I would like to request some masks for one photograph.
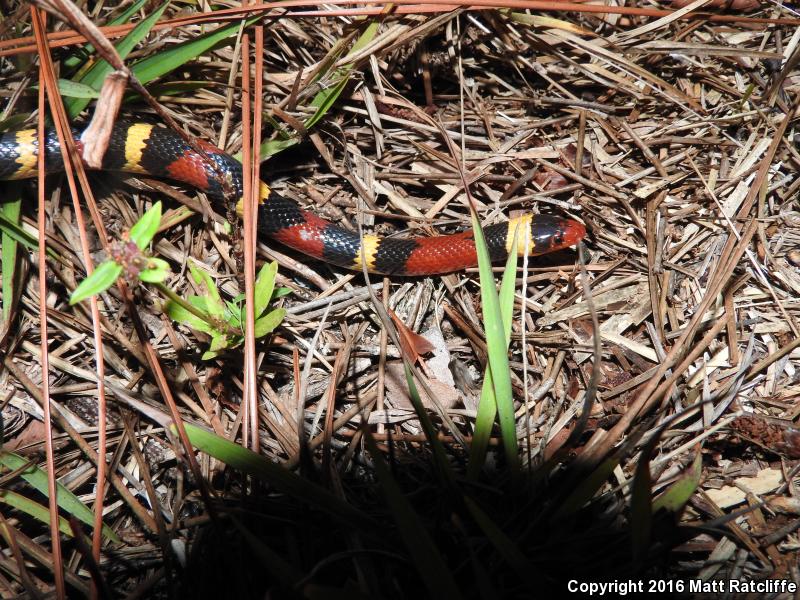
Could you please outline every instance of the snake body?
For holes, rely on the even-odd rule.
[[[295,202],[276,193],[267,184],[260,182],[258,232],[311,257],[346,268],[360,270],[364,261],[369,272],[392,275],[427,275],[458,271],[478,264],[472,230],[445,236],[405,238],[388,238],[371,235],[360,237],[358,233],[341,227],[299,207]],[[199,142],[205,155],[194,150],[174,131],[148,123],[118,121],[114,127],[108,148],[103,159],[102,170],[134,173],[173,180],[204,191],[211,198],[221,200],[232,193],[238,198],[243,196],[242,167],[237,160],[208,143]],[[512,247],[515,229],[521,253],[527,245],[530,255],[539,255],[569,247],[581,240],[586,232],[584,226],[576,221],[554,216],[525,214],[505,222],[485,227],[484,232],[492,261],[505,260]],[[0,181],[35,177],[37,173],[38,142],[35,129],[0,134]],[[58,140],[54,131],[47,131],[45,166],[48,173],[63,171],[63,164]]]

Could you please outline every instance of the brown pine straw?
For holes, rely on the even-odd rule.
[[[242,409],[243,413],[243,443],[255,452],[259,452],[259,420],[256,358],[254,328],[255,330],[254,297],[255,275],[256,219],[258,201],[259,181],[258,167],[259,163],[260,131],[260,119],[256,116],[256,123],[251,122],[250,46],[250,33],[243,33],[241,45],[242,67],[241,75],[242,83],[242,125],[243,207],[245,303],[245,339],[243,395]],[[259,116],[261,109],[261,91],[259,87],[260,77],[256,74],[256,99],[255,114]],[[256,69],[258,69],[263,51],[263,32],[261,42],[261,52],[256,51]]]
[[[238,21],[258,14],[267,19],[331,17],[336,16],[370,16],[384,14],[386,6],[395,5],[393,13],[401,15],[418,15],[450,12],[454,10],[479,11],[489,8],[530,10],[587,13],[603,15],[616,15],[655,17],[669,17],[679,11],[649,8],[600,6],[568,2],[549,2],[538,0],[475,0],[468,2],[439,1],[435,0],[422,3],[415,0],[397,0],[393,2],[374,2],[369,9],[364,7],[332,10],[316,10],[285,12],[286,8],[317,6],[307,0],[288,0],[284,2],[272,2],[249,5],[245,7],[203,12],[161,21],[155,24],[151,31],[157,31],[199,24]],[[800,26],[800,18],[767,18],[693,12],[678,17],[682,20],[704,20],[710,22]],[[0,41],[0,56],[37,52],[34,37],[29,36]],[[51,48],[87,43],[86,37],[74,30],[64,30],[48,34],[47,40]],[[128,24],[99,28],[108,39],[115,39],[123,36],[133,29],[137,24]],[[340,6],[361,4],[360,0],[331,0],[327,5]],[[276,9],[281,13],[273,15],[262,14]]]
[[[118,287],[127,306],[147,361],[160,392],[169,408],[181,442],[184,457],[195,479],[207,508],[211,515],[216,514],[211,500],[211,494],[199,467],[173,395],[160,364],[159,358],[149,339],[133,302],[133,298],[124,281],[119,279]],[[33,0],[39,5],[67,20],[82,31],[85,36],[90,39],[104,59],[110,63],[116,70],[126,74],[133,89],[143,97],[170,126],[181,134],[190,146],[196,148],[196,142],[180,128],[171,116],[131,73],[111,44],[86,17],[68,0]],[[59,134],[63,148],[72,146],[72,156],[78,156],[66,124],[66,115],[61,106],[62,119],[54,118],[56,129],[62,128]],[[100,217],[93,212],[93,217],[104,246],[108,247],[107,236]],[[71,169],[69,165],[80,161],[70,161],[65,157],[66,170],[69,178]],[[49,60],[49,55],[42,41],[40,55]],[[44,177],[44,165],[40,162],[39,177]],[[39,220],[44,219],[45,212],[40,205]],[[51,89],[58,89],[52,73]],[[74,181],[71,185],[72,196],[77,199],[77,192],[72,188]],[[94,320],[99,328],[99,316],[95,316]],[[40,225],[40,231],[44,233],[44,226]],[[44,160],[40,152],[40,161]],[[86,198],[92,198],[89,192]],[[40,240],[44,239],[44,235],[40,235]],[[95,203],[89,201],[90,207]],[[203,153],[202,149],[197,148],[199,152]],[[86,179],[84,172],[82,181]],[[89,187],[86,181],[85,188]]]
[[[48,500],[50,523],[50,533],[53,563],[52,569],[55,582],[56,597],[60,600],[66,598],[59,526],[59,517],[52,428],[49,380],[48,320],[47,297],[46,225],[45,153],[40,151],[37,158],[38,178],[37,185],[38,207],[38,247],[39,319],[42,379],[41,384],[41,392],[43,400],[43,417],[45,433],[46,466],[48,489]],[[44,46],[45,17],[36,7],[31,7],[31,18],[42,58],[39,68],[38,117],[38,140],[40,149],[45,148],[45,96],[49,89],[56,89],[51,71],[46,68],[49,53]]]
[[[661,398],[682,375],[687,367],[706,349],[726,324],[726,320],[720,319],[697,345],[692,346],[692,342],[704,315],[721,292],[732,275],[735,267],[748,247],[757,230],[758,222],[750,213],[761,188],[765,183],[774,157],[793,115],[800,107],[800,99],[795,98],[790,111],[784,118],[775,132],[771,144],[761,160],[757,174],[740,209],[733,222],[747,221],[740,235],[729,235],[716,268],[710,278],[706,292],[701,303],[696,307],[694,315],[654,374],[613,428],[607,431],[599,429],[586,445],[576,464],[580,468],[592,468],[600,462],[629,429],[636,418],[652,409]],[[681,365],[663,383],[658,384],[667,371],[675,366],[682,359]],[[688,357],[683,355],[689,349]]]
[[[74,174],[77,174],[99,237],[104,247],[108,248],[108,237],[69,128],[66,114],[60,96],[48,94],[53,119],[60,142],[80,240],[87,275],[94,272],[87,232]],[[96,296],[90,299],[95,352],[96,375],[98,388],[98,451],[96,455],[86,454],[97,467],[97,490],[93,507],[94,517],[92,547],[92,559],[98,563],[103,538],[102,531],[103,503],[107,487],[105,483],[108,476],[105,458],[107,453],[107,406],[105,390],[105,364],[103,356],[102,325]],[[57,89],[51,57],[42,44],[43,87],[47,89]],[[109,42],[98,36],[91,36],[97,47],[115,53]],[[92,596],[97,598],[98,588],[93,581]],[[40,238],[44,239],[44,227],[40,224]],[[153,520],[144,520],[145,525],[153,526]],[[138,505],[135,499],[129,499],[129,505]],[[43,407],[50,404],[44,400],[47,395],[43,394]],[[40,130],[40,147],[44,147]],[[71,7],[60,3],[66,11]],[[40,174],[45,172],[40,162]],[[47,213],[41,209],[40,218]],[[45,156],[40,152],[40,160]],[[41,107],[40,115],[45,112]],[[78,20],[83,15],[78,13]]]
[[[255,280],[258,210],[260,189],[261,141],[263,106],[263,87],[264,37],[263,26],[255,26],[254,89],[254,96],[251,163],[249,170],[251,174],[251,195],[246,203],[245,219],[243,224],[245,231],[244,257],[245,261],[246,328],[245,335],[245,399],[251,402],[250,422],[253,436],[252,450],[259,453],[259,397],[257,380],[258,372],[255,342]]]
[[[60,94],[47,93],[50,109],[59,140],[79,235],[82,254],[87,276],[94,272],[93,263],[86,225],[75,180],[76,171],[99,237],[104,247],[108,248],[108,238],[69,127],[68,121]],[[103,507],[107,484],[107,403],[106,398],[104,349],[100,316],[97,297],[93,295],[90,300],[91,321],[94,341],[98,404],[97,409],[98,428],[97,477],[96,492],[93,507],[94,518],[92,541],[92,561],[99,563],[103,536]],[[40,34],[40,75],[41,87],[50,90],[57,90],[55,72],[51,57],[43,42],[44,38]],[[39,110],[39,148],[44,148],[44,106],[40,101]],[[40,240],[46,240],[44,219],[46,212],[40,204],[39,224]],[[39,152],[39,178],[45,177],[44,152]],[[60,554],[54,550],[54,567],[60,574]],[[49,409],[49,394],[43,390],[43,405]],[[99,584],[93,580],[92,597],[97,597]],[[46,338],[41,338],[45,345],[42,349],[43,366],[46,359]],[[109,41],[100,39],[98,47],[111,46]],[[40,269],[47,263],[43,258],[40,262]],[[47,425],[51,426],[49,414],[45,419]],[[44,27],[37,27],[37,33],[44,31]],[[59,538],[56,533],[54,547]],[[60,583],[56,580],[57,593]],[[40,189],[44,188],[40,178]],[[44,258],[44,254],[40,249],[40,256]],[[34,25],[40,25],[35,18]]]

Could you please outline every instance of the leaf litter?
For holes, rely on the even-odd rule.
[[[466,560],[496,586],[498,596],[513,595],[515,550],[545,573],[543,588],[580,564],[586,577],[626,564],[629,538],[612,527],[602,532],[611,549],[607,560],[585,558],[594,542],[562,524],[547,507],[563,493],[600,522],[606,513],[630,527],[641,513],[628,509],[642,447],[666,423],[649,466],[653,496],[686,478],[699,452],[702,472],[677,518],[692,534],[673,542],[653,570],[675,579],[797,579],[797,514],[798,324],[798,153],[794,143],[799,87],[797,25],[576,12],[536,13],[514,8],[421,15],[385,14],[361,49],[351,45],[364,30],[353,16],[270,19],[264,68],[265,148],[288,148],[267,161],[261,175],[276,189],[354,229],[359,221],[385,236],[453,231],[469,225],[460,168],[486,224],[529,210],[578,218],[588,226],[589,304],[571,251],[530,261],[525,279],[519,270],[509,363],[522,468],[553,478],[525,501],[544,516],[499,535],[482,520],[431,531],[455,574]],[[435,359],[421,358],[438,403],[458,432],[429,410],[454,469],[461,470],[476,415],[475,401],[488,356],[475,271],[427,279],[381,281],[334,269],[260,240],[259,261],[278,261],[277,285],[293,291],[278,302],[287,311],[283,323],[257,350],[261,455],[319,481],[365,514],[346,514],[352,524],[374,514],[374,452],[381,452],[422,522],[431,526],[448,504],[431,500],[440,482],[422,426],[411,408],[400,350],[384,337],[366,286],[370,284],[413,335],[432,330]],[[290,569],[254,583],[225,551],[241,540],[233,531],[207,530],[209,520],[244,518],[233,507],[250,489],[203,437],[202,471],[216,498],[210,506],[180,458],[183,452],[156,415],[166,414],[156,378],[149,373],[121,295],[113,288],[100,299],[107,387],[113,395],[107,453],[114,467],[103,519],[123,540],[102,554],[100,569],[119,591],[149,586],[166,595],[171,547],[159,539],[156,515],[167,523],[174,541],[189,544],[187,595],[205,585],[244,597],[301,571],[296,589],[308,594],[314,584],[345,588],[358,578],[362,593],[375,592],[392,570],[356,558],[337,574],[320,566],[366,542],[321,532],[309,553],[289,552]],[[15,278],[4,282],[3,308],[14,302],[0,379],[6,446],[38,465],[42,461],[38,306],[47,301],[50,320],[50,390],[58,437],[57,478],[89,506],[97,490],[84,443],[95,443],[97,394],[91,314],[67,301],[82,277],[78,224],[56,193],[48,197],[49,243],[56,252],[47,299],[39,296],[34,254],[21,241]],[[159,100],[187,131],[238,154],[242,138],[235,32],[170,66],[161,52],[209,33],[206,25],[188,24],[150,36],[131,56],[158,71]],[[203,342],[190,328],[165,318],[159,298],[143,287],[135,289],[136,306],[185,420],[241,441],[243,419],[241,356],[234,351],[203,361]],[[177,220],[157,235],[155,250],[172,265],[169,283],[182,298],[200,293],[188,275],[188,264],[199,264],[229,300],[244,292],[240,240],[220,213]],[[100,173],[93,178],[107,229],[120,237],[160,195]],[[264,499],[281,525],[278,533],[256,526],[258,556],[304,546],[305,527],[326,522],[269,493]],[[32,112],[31,72],[4,57],[0,65],[3,119]],[[45,524],[6,508],[20,536],[37,535],[22,554],[48,549]],[[482,482],[502,488],[502,440],[496,426]],[[582,435],[568,446],[592,373],[599,373],[598,391]],[[591,494],[558,479],[580,463],[599,466],[580,481],[599,481]],[[747,2],[748,17],[793,18],[786,8]],[[370,551],[410,562],[401,535],[391,547],[367,541]],[[211,559],[231,572],[216,588],[199,575]],[[423,568],[396,583],[404,593],[430,587]],[[414,519],[377,470],[396,517]],[[6,594],[21,594],[30,579],[14,574],[0,583]],[[455,146],[455,157],[419,111],[437,118]],[[6,31],[4,41],[31,33],[23,12]],[[486,544],[467,547],[461,527],[475,527]],[[128,117],[147,113],[140,101],[131,97],[122,107]],[[123,6],[99,8],[98,23],[109,22]],[[52,582],[46,570],[28,573],[43,590]],[[90,579],[77,569],[66,582],[77,590]],[[25,208],[18,228],[30,232],[34,211]],[[55,55],[66,63],[79,57],[69,45]],[[31,497],[18,476],[4,484]],[[328,498],[309,485],[298,497]],[[593,356],[593,335],[601,336],[602,355]],[[495,496],[480,490],[484,511]],[[718,524],[713,532],[690,528],[704,523]],[[16,231],[4,223],[4,242]]]

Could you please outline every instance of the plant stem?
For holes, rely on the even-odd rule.
[[[212,328],[231,336],[242,336],[241,332],[232,327],[226,322],[209,314],[193,305],[174,292],[174,291],[162,283],[151,283],[161,294],[169,300],[174,302],[202,320],[209,324]]]

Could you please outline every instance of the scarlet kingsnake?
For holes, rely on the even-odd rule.
[[[478,264],[472,230],[446,236],[406,238],[386,238],[370,235],[360,238],[358,233],[333,224],[311,212],[303,210],[294,202],[276,193],[262,181],[260,186],[258,226],[261,233],[312,257],[346,268],[360,270],[363,259],[371,273],[403,275],[426,275],[457,271]],[[223,199],[226,184],[240,198],[242,194],[242,168],[239,162],[210,144],[201,143],[207,158],[195,151],[178,135],[170,129],[150,124],[119,121],[114,127],[109,146],[103,158],[103,170],[145,174],[155,177],[171,179],[198,188],[217,200]],[[583,225],[575,221],[554,216],[526,214],[506,222],[485,227],[484,232],[492,261],[504,260],[511,248],[516,227],[520,250],[524,251],[527,235],[530,255],[538,255],[569,247],[581,240],[586,232]],[[24,179],[36,176],[38,147],[36,130],[24,130],[0,135],[0,180]],[[47,173],[64,170],[56,132],[48,131],[45,161]]]

